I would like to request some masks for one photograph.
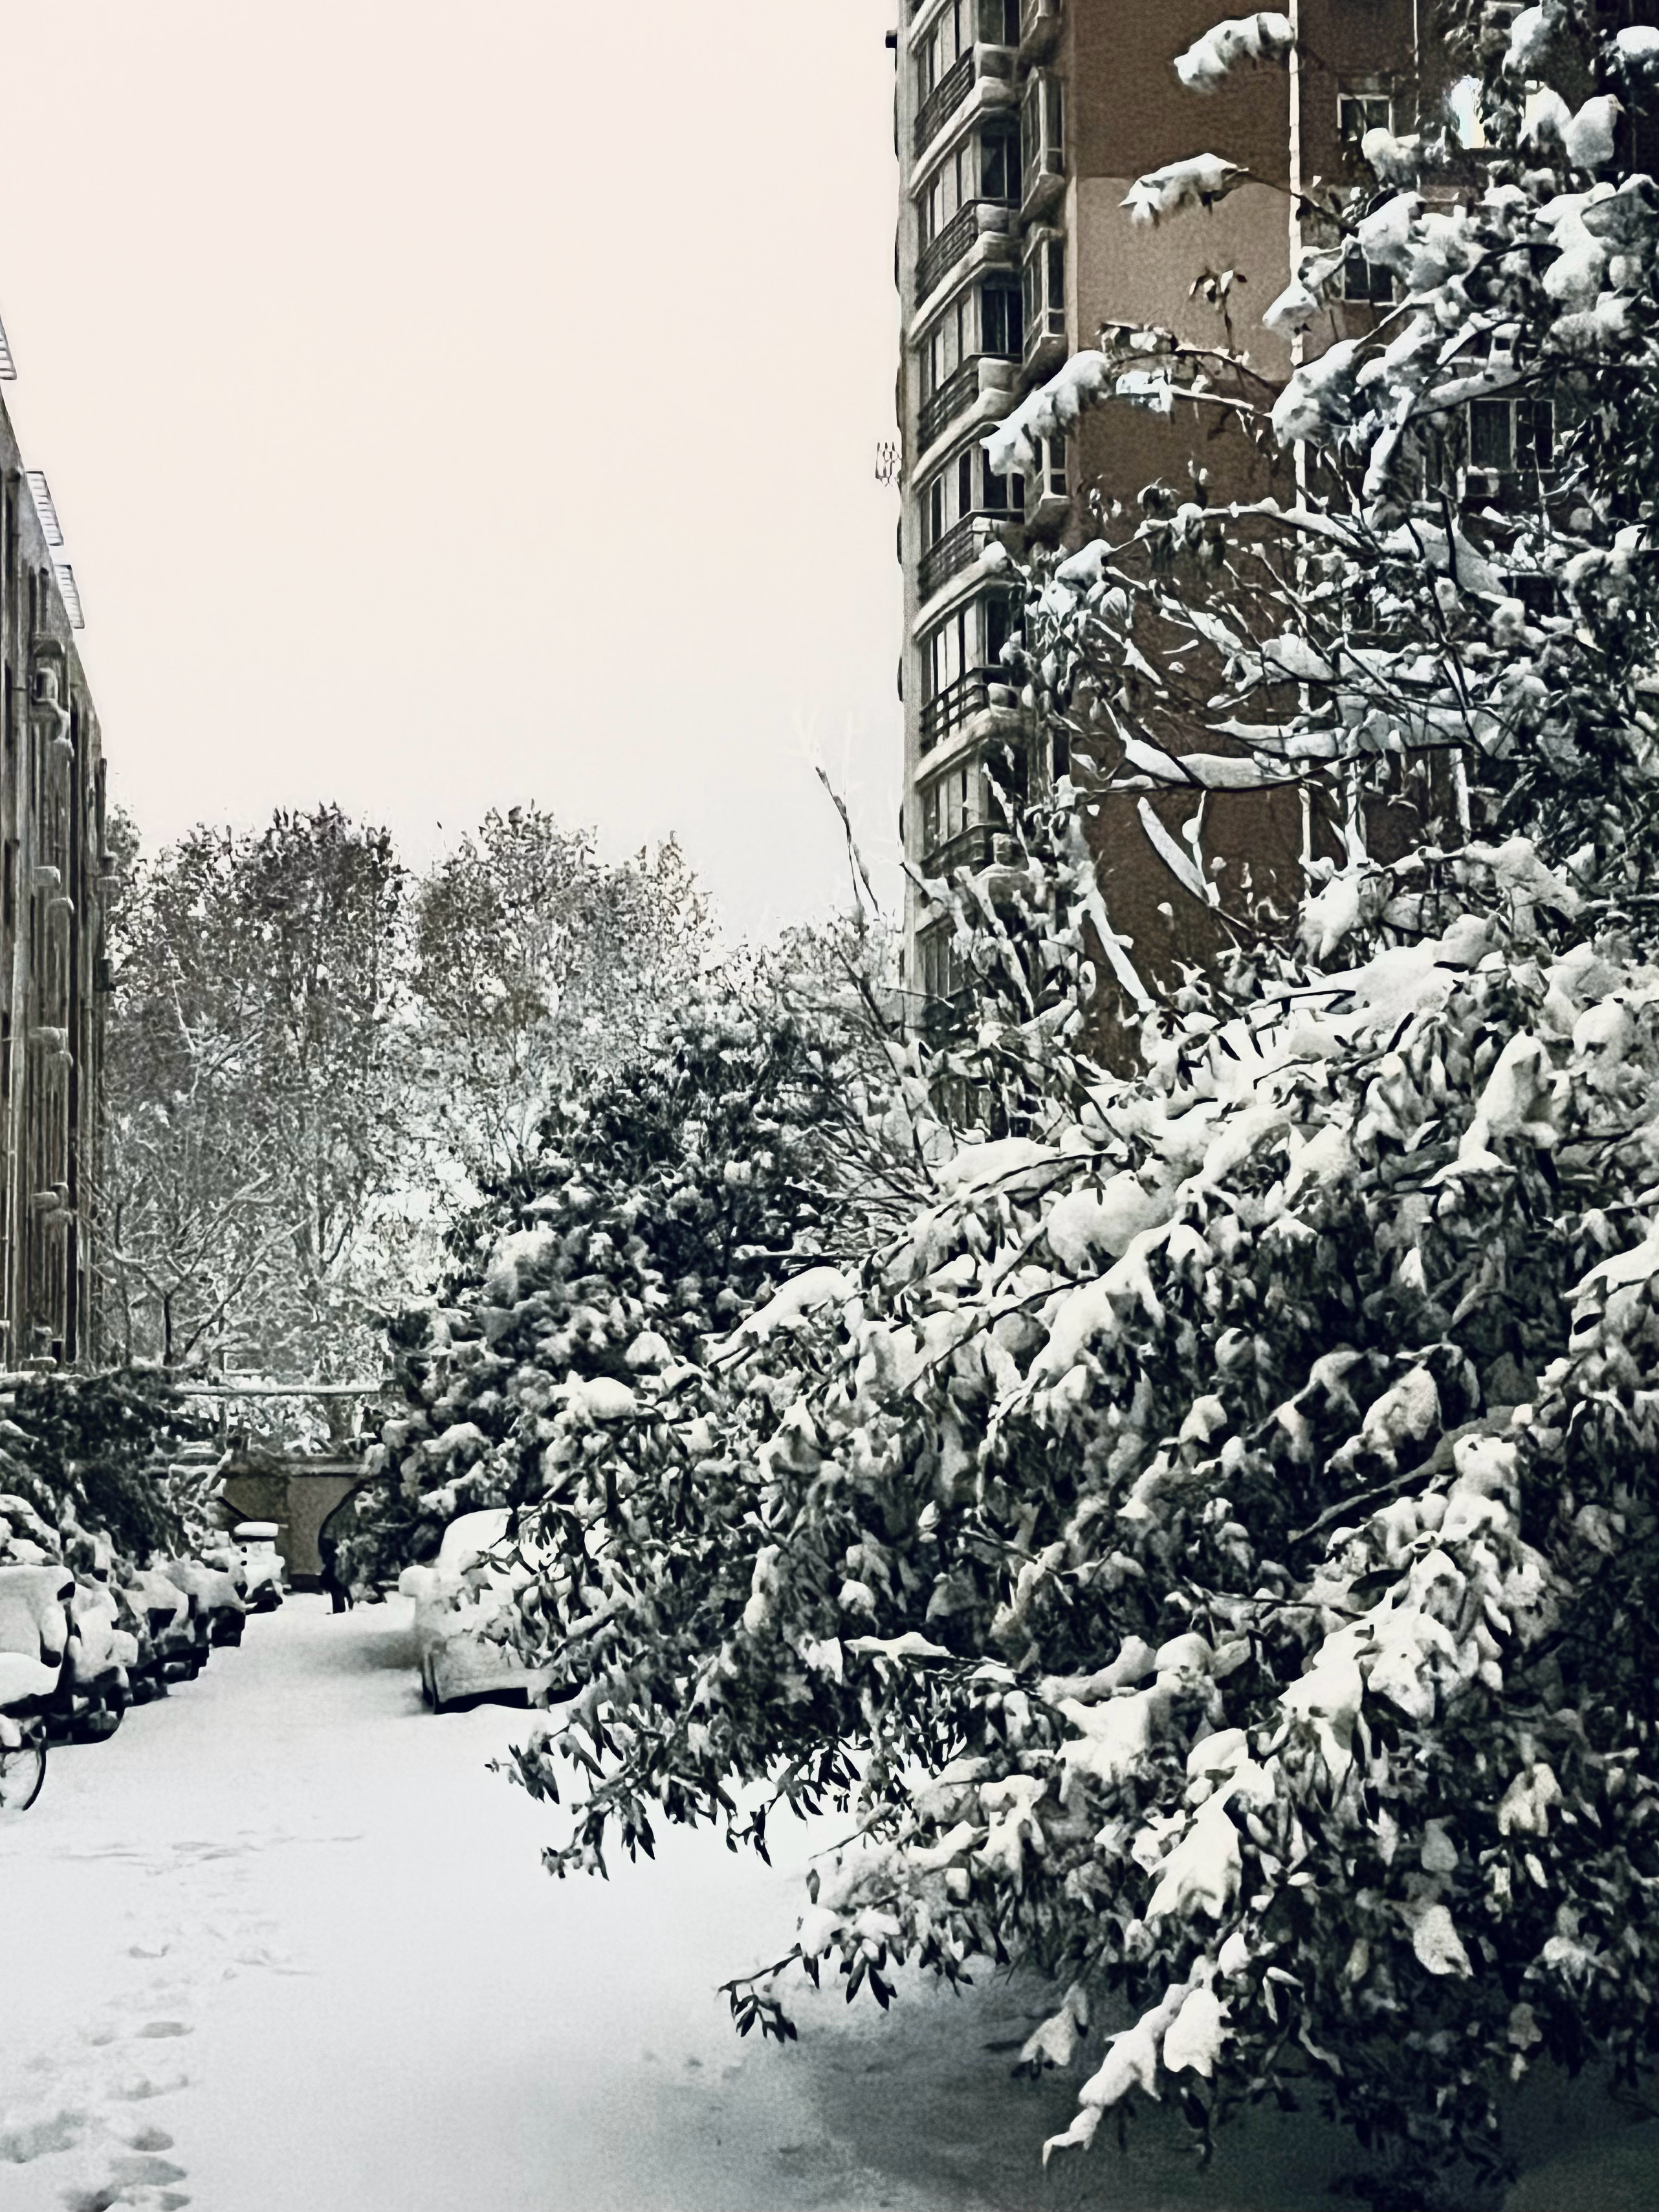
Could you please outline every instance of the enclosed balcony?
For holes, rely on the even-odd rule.
[[[975,58],[971,49],[958,58],[921,103],[915,120],[913,144],[913,155],[919,158],[967,98],[976,79]]]
[[[1048,60],[1058,45],[1062,22],[1062,0],[1021,0],[1019,20],[1019,58],[1024,64]]]
[[[963,206],[922,252],[917,262],[915,296],[918,304],[927,300],[954,269],[964,262],[985,237],[996,239],[1006,259],[1015,252],[1012,210],[1006,204],[979,199]]]
[[[1064,194],[1066,167],[1063,83],[1058,76],[1037,70],[1028,78],[1022,102],[1023,173],[1020,200],[1022,220],[1029,222],[1052,212]]]
[[[1029,376],[1047,374],[1064,358],[1066,350],[1066,248],[1063,235],[1051,231],[1038,231],[1028,238],[1024,270],[1024,365]]]
[[[921,557],[918,577],[920,598],[926,602],[953,576],[977,562],[988,545],[997,541],[1011,519],[1008,515],[975,513],[964,515],[927,548]]]
[[[924,449],[930,446],[954,418],[976,402],[980,390],[981,357],[974,356],[962,362],[958,368],[922,402],[919,417],[920,443]]]
[[[918,160],[983,85],[996,88],[986,98],[1008,104],[1013,102],[1018,22],[1014,0],[951,0],[920,40],[915,57],[917,106],[913,128],[912,158]]]
[[[963,868],[976,874],[992,864],[995,833],[988,823],[978,823],[964,829],[923,855],[922,866],[925,873],[931,876],[950,875]]]
[[[1011,388],[1023,351],[1023,295],[1012,273],[989,272],[981,283],[960,289],[919,332],[915,344],[921,393],[918,428],[921,450],[925,453],[953,422],[978,406],[981,393]]]
[[[1009,670],[1000,662],[993,666],[978,666],[964,672],[924,703],[921,718],[921,749],[924,753],[980,714],[994,708],[1012,711],[1018,709],[1018,690],[1011,684]]]

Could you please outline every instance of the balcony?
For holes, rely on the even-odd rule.
[[[976,78],[974,51],[970,49],[960,56],[921,104],[915,120],[912,157],[919,157],[959,106],[965,101]]]
[[[975,874],[993,864],[994,831],[989,823],[978,823],[962,829],[939,846],[927,848],[922,854],[923,874],[933,877],[945,876],[964,868]]]
[[[913,158],[917,160],[969,100],[976,83],[986,80],[999,84],[1002,100],[1012,104],[1015,52],[1012,47],[981,45],[969,49],[960,57],[921,102],[914,122]]]
[[[924,451],[957,416],[976,401],[980,389],[980,356],[975,356],[965,361],[922,403],[919,417],[920,445]]]
[[[1023,222],[1031,222],[1052,212],[1064,195],[1066,172],[1063,86],[1060,78],[1047,70],[1034,71],[1027,82],[1022,106],[1022,134],[1024,154],[1020,215]]]
[[[1061,0],[1021,0],[1019,59],[1024,64],[1048,59],[1057,46],[1061,25]]]
[[[1048,307],[1038,313],[1028,325],[1024,338],[1024,363],[1028,378],[1047,377],[1065,359],[1067,350],[1064,307]]]
[[[975,513],[962,518],[922,554],[918,577],[920,598],[926,602],[951,577],[976,562],[984,550],[1012,518],[1006,514]]]
[[[1066,301],[1066,248],[1063,236],[1054,231],[1037,231],[1028,237],[1024,275],[1024,366],[1028,377],[1048,374],[1066,356],[1067,332]]]
[[[1017,711],[1018,693],[1008,680],[1009,672],[1001,665],[969,669],[923,704],[921,720],[921,750],[925,754],[942,739],[993,707]]]
[[[963,362],[944,383],[922,401],[918,417],[918,451],[924,453],[951,423],[990,396],[999,403],[990,414],[1005,413],[1013,399],[1019,371],[1018,356],[996,351],[978,355]]]
[[[1000,203],[978,199],[965,205],[922,252],[917,263],[915,295],[918,304],[926,300],[952,269],[965,260],[982,236],[992,235],[1010,239],[1013,210]]]

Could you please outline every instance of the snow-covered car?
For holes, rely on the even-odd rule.
[[[132,1629],[123,1625],[123,1609],[117,1595],[104,1578],[76,1578],[68,1601],[70,1630],[64,1672],[51,1733],[55,1740],[63,1737],[85,1741],[98,1741],[115,1732],[131,1698],[131,1670],[138,1664],[140,1644]]]
[[[501,1507],[464,1514],[448,1525],[433,1563],[406,1568],[399,1577],[398,1592],[414,1601],[414,1627],[423,1697],[434,1711],[461,1698],[520,1694],[527,1705],[545,1704],[553,1669],[526,1667],[512,1640],[516,1595],[535,1577],[536,1553],[511,1534],[512,1512]]]
[[[64,1676],[70,1636],[70,1601],[76,1585],[70,1571],[54,1564],[11,1564],[0,1566],[0,1712],[13,1723],[41,1716],[54,1704]]]
[[[144,1683],[143,1696],[161,1695],[167,1683],[193,1678],[205,1662],[208,1648],[206,1623],[197,1620],[197,1610],[188,1592],[157,1568],[131,1571],[121,1589],[121,1595],[140,1625],[140,1669]]]
[[[207,1564],[198,1559],[165,1560],[161,1571],[191,1600],[192,1617],[204,1626],[207,1644],[238,1646],[241,1639],[247,1608],[239,1589],[236,1572],[224,1566]]]
[[[239,1523],[231,1530],[231,1540],[203,1553],[205,1565],[231,1575],[246,1610],[250,1613],[272,1610],[282,1604],[283,1596],[283,1561],[275,1545],[279,1524],[270,1522],[250,1521]]]

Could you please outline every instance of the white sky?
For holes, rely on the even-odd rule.
[[[819,757],[850,795],[863,842],[891,889],[899,782],[897,495],[874,479],[877,441],[892,435],[897,307],[890,276],[896,199],[887,0],[0,0],[0,310],[20,370],[4,394],[29,463],[46,470],[88,612],[82,644],[118,795],[154,845],[201,818],[253,824],[276,806],[330,799],[388,824],[416,860],[496,804],[533,797],[617,854],[675,831],[737,931],[764,928],[839,901],[847,878],[838,830],[810,765]]]

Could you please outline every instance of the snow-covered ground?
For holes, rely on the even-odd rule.
[[[888,2017],[830,1997],[801,2007],[802,2042],[784,2051],[732,2036],[719,1980],[788,1948],[809,1838],[781,1832],[775,1872],[704,1836],[665,1836],[655,1864],[618,1865],[610,1883],[553,1883],[537,1861],[551,1817],[485,1767],[525,1725],[524,1715],[490,1706],[434,1719],[419,1705],[403,1604],[333,1617],[320,1600],[296,1598],[163,1704],[137,1711],[107,1745],[55,1753],[38,1806],[0,1825],[0,2212],[82,2212],[195,2203],[210,2212],[982,2212],[992,2206],[1109,2204],[1132,2212],[1311,2212],[1345,2203],[1327,2185],[1352,2154],[1317,2124],[1262,2116],[1200,2171],[1168,2115],[1042,2177],[1035,2148],[1073,2110],[1072,2084],[1012,2082],[1007,2050],[1042,2008],[1040,1993],[995,1983],[961,1999],[909,1986]],[[1559,2148],[1547,2125],[1533,2156]]]

